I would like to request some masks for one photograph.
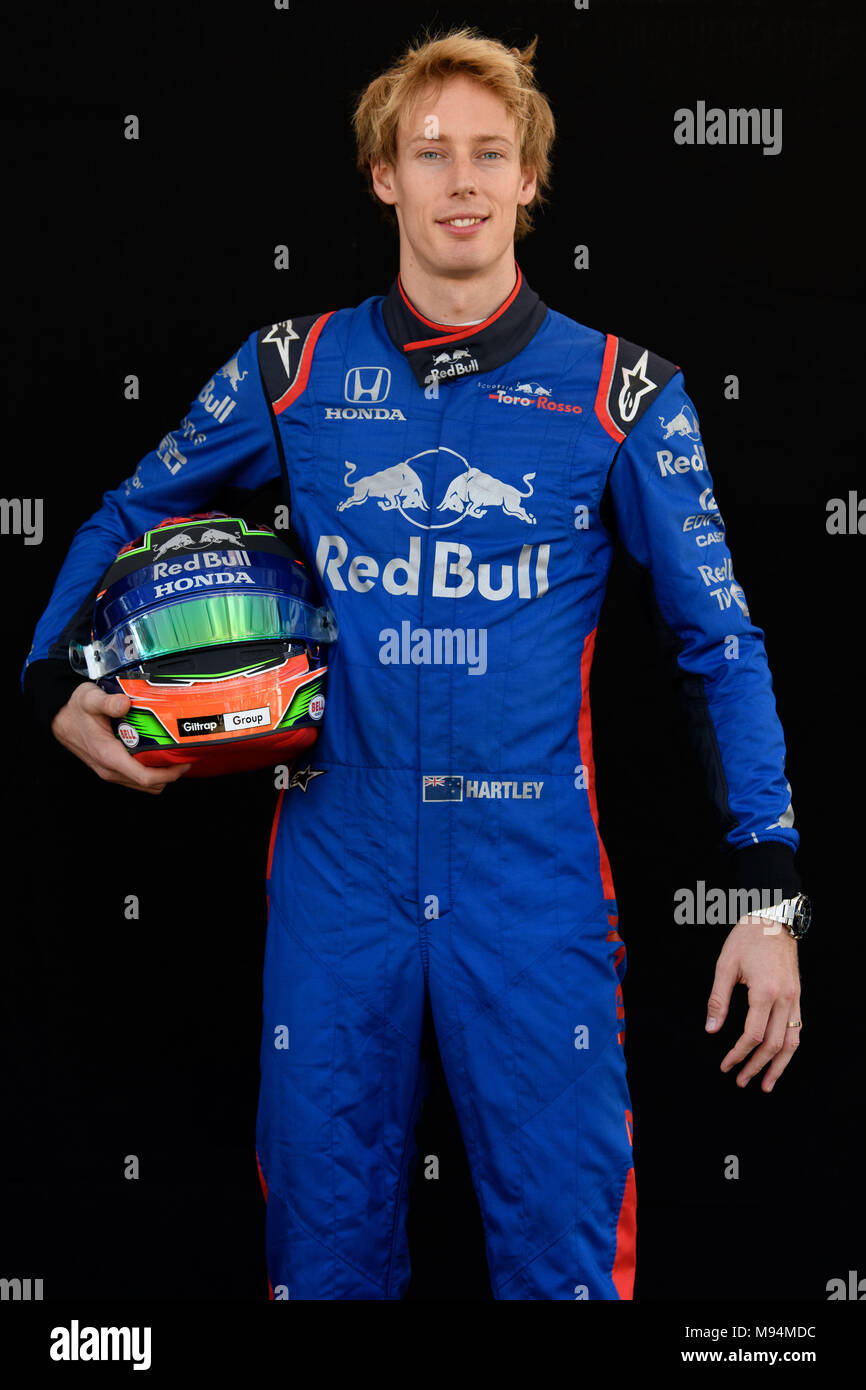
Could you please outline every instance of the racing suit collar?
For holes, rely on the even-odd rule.
[[[491,315],[478,324],[458,325],[442,325],[423,316],[412,304],[405,292],[399,273],[383,303],[383,318],[389,335],[396,348],[404,354],[420,386],[428,387],[435,381],[443,385],[471,374],[491,372],[517,356],[534,336],[547,314],[547,307],[530,287],[515,262],[516,282],[509,296]]]

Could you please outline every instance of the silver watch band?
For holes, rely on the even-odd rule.
[[[769,908],[763,908],[749,914],[751,916],[774,921],[787,925],[791,924],[794,920],[796,907],[799,897],[785,899]]]

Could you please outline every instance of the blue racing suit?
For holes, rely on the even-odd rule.
[[[598,831],[589,693],[595,635],[616,536],[652,584],[656,611],[674,647],[724,840],[748,886],[799,891],[790,787],[763,640],[735,578],[694,409],[675,365],[622,339],[594,331],[546,307],[517,270],[510,297],[483,323],[453,327],[423,318],[400,284],[354,308],[281,321],[254,333],[202,389],[188,414],[78,531],[36,632],[23,683],[45,718],[59,708],[77,679],[64,665],[70,633],[87,618],[94,587],[121,545],[164,517],[206,508],[222,484],[253,490],[284,477],[294,526],[340,624],[321,739],[281,794],[271,838],[257,1154],[267,1205],[267,1262],[274,1296],[316,1300],[400,1298],[410,1278],[405,1221],[420,1093],[419,1043],[427,998],[483,1218],[492,1291],[500,1299],[631,1298],[635,1265],[635,1189],[621,985],[626,963],[608,859]]]

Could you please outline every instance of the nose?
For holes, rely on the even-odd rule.
[[[452,194],[459,195],[477,192],[477,172],[469,155],[456,156],[452,169]]]

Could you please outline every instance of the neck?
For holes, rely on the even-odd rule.
[[[419,264],[410,251],[401,249],[400,278],[405,293],[415,308],[425,317],[442,324],[458,324],[486,318],[502,304],[514,288],[516,275],[513,246],[493,265],[477,272],[438,272]]]

